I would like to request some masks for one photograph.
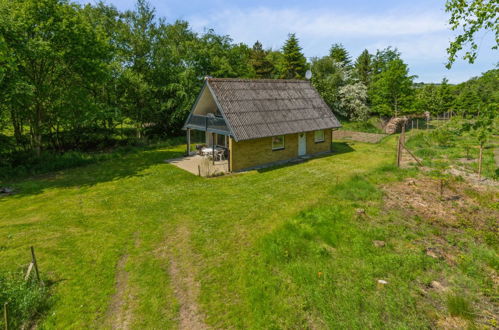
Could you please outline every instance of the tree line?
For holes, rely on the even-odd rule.
[[[311,81],[334,112],[343,119],[363,121],[373,115],[390,116],[411,113],[454,111],[464,113],[480,111],[480,107],[498,103],[498,70],[492,70],[480,77],[458,85],[451,85],[444,79],[441,84],[416,84],[398,50],[390,47],[371,54],[365,49],[354,61],[342,44],[334,44],[328,55],[307,61],[295,34],[290,34],[281,49],[267,49],[258,40],[252,47],[210,30],[196,34],[185,21],[168,22],[155,14],[155,10],[144,0],[138,0],[134,10],[122,11],[103,3],[82,6],[66,0],[0,0],[0,153],[28,152],[39,156],[43,149],[62,151],[90,148],[152,136],[174,136],[178,134],[206,76],[278,79],[304,79],[307,69],[312,71]],[[2,129],[11,133],[2,135]]]

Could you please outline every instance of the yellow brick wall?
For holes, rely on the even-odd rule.
[[[235,142],[231,137],[229,143],[230,153],[230,163],[231,171],[236,171],[255,166],[292,159],[298,157],[298,134],[285,135],[285,149],[281,150],[272,150],[272,138],[270,137]],[[331,130],[325,130],[325,141],[321,143],[314,143],[314,132],[307,132],[307,154],[314,154],[316,153],[330,151],[331,137]]]
[[[307,132],[307,154],[315,154],[317,153],[330,151],[331,143],[331,129],[327,129],[325,130],[324,131],[324,142],[322,142],[316,143],[315,140],[314,131],[310,132]]]
[[[285,135],[285,148],[281,150],[272,150],[272,138],[268,137],[242,141],[236,142],[231,138],[230,141],[230,151],[231,171],[237,171],[245,168],[291,159],[297,157],[297,134],[293,134],[289,135]]]

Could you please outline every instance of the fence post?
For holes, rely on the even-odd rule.
[[[36,275],[38,282],[42,282],[40,280],[39,271],[38,267],[34,250],[34,248],[35,247],[31,246],[32,261],[34,266]]]
[[[398,140],[397,149],[397,167],[400,167],[401,158],[402,148],[405,138],[405,124],[406,124],[405,122],[403,126],[402,124],[402,130]]]
[[[5,330],[8,330],[8,315],[7,308],[8,302],[5,302],[4,305],[4,318],[5,326]]]
[[[482,165],[483,149],[483,145],[480,145],[479,154],[479,160],[478,177],[479,182],[481,179]]]

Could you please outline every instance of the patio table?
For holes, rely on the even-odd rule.
[[[206,156],[207,155],[212,155],[213,151],[213,148],[211,147],[205,147],[201,149],[201,154]],[[215,154],[219,153],[224,151],[224,149],[219,147],[215,147]]]

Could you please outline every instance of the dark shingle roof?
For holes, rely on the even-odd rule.
[[[208,78],[207,83],[236,140],[245,140],[264,137],[341,127],[340,123],[316,90],[311,85],[309,81],[297,80],[242,79]]]

